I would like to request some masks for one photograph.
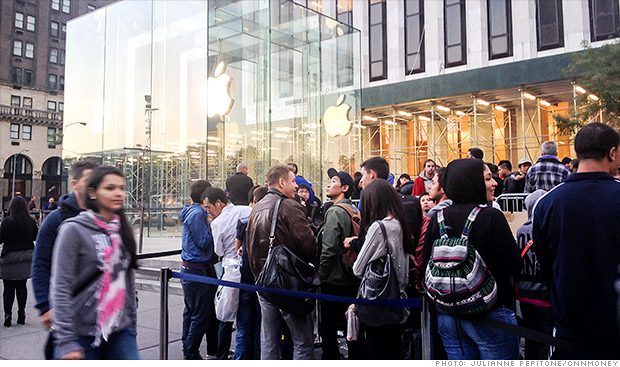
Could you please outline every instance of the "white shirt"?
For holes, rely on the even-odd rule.
[[[246,206],[236,206],[230,202],[226,207],[223,208],[219,216],[211,222],[211,229],[214,241],[214,250],[217,255],[222,257],[231,259],[236,256],[235,247],[235,243],[238,219],[248,216],[253,208]]]

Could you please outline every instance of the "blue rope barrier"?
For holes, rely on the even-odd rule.
[[[326,301],[354,304],[391,307],[399,307],[420,308],[420,299],[416,298],[400,299],[372,300],[358,298],[330,295],[318,293],[306,292],[264,287],[248,284],[227,281],[209,277],[200,276],[192,274],[176,272],[172,271],[172,278],[182,279],[192,281],[213,285],[231,287],[251,291],[273,293],[285,296],[299,297],[316,299]]]

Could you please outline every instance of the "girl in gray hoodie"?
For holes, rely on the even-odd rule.
[[[52,260],[51,299],[54,310],[53,323],[56,339],[55,357],[61,359],[139,359],[136,338],[137,306],[135,284],[136,244],[132,229],[123,212],[125,178],[115,167],[103,166],[94,169],[91,174],[85,192],[81,193],[88,209],[63,223],[55,243]]]

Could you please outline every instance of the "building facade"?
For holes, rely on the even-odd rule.
[[[69,0],[12,0],[0,2],[0,177],[0,191],[2,195],[2,206],[4,210],[13,195],[23,196],[27,201],[35,195],[38,209],[51,197],[57,198],[67,191],[61,163],[62,152],[61,143],[63,122],[67,23],[70,19],[105,5],[114,0],[73,1]]]

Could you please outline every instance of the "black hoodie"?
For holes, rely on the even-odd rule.
[[[498,285],[498,300],[496,305],[514,309],[514,291],[511,278],[520,274],[522,261],[517,245],[506,219],[502,212],[491,207],[486,207],[481,210],[472,226],[469,238],[471,243],[483,259]],[[459,159],[448,164],[441,183],[448,198],[453,200],[453,204],[444,210],[444,214],[448,237],[460,237],[467,218],[474,207],[481,204],[486,204],[486,190],[483,173],[484,163],[477,159]],[[433,214],[426,234],[423,252],[423,263],[425,269],[430,258],[434,241],[440,237],[436,214]]]

